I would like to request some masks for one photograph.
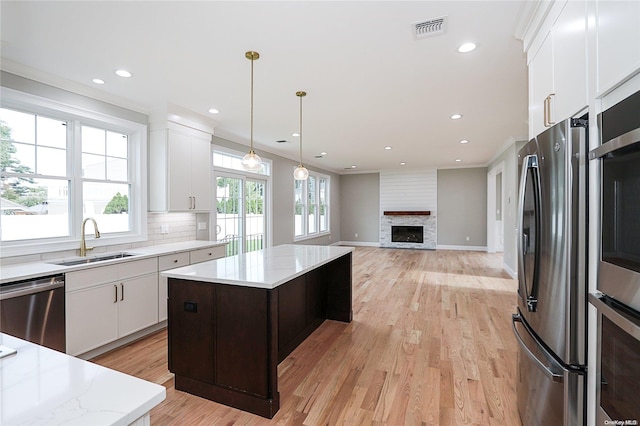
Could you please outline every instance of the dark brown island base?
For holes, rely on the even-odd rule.
[[[263,250],[220,259],[163,272],[168,278],[168,332],[169,370],[175,374],[175,388],[211,400],[271,419],[279,409],[277,366],[326,319],[352,322],[352,247],[285,245]]]

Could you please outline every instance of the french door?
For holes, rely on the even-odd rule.
[[[216,173],[216,185],[215,189],[216,207],[216,240],[227,242],[227,256],[263,249],[266,244],[266,180],[251,178],[230,173]]]

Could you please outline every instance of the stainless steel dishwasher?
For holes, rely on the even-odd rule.
[[[49,276],[0,284],[0,331],[7,334],[63,352],[66,350],[65,318],[65,279],[63,274]]]

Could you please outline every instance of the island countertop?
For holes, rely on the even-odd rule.
[[[256,251],[213,260],[170,270],[162,272],[162,275],[170,278],[235,285],[268,289],[272,289],[313,269],[328,263],[353,251],[353,247],[304,245],[281,245]]]
[[[121,373],[9,335],[0,333],[0,345],[18,351],[0,359],[0,424],[9,426],[18,424],[67,425],[128,425],[141,420],[155,406],[165,399],[166,392],[164,387],[138,378]]]

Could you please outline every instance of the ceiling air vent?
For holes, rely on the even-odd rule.
[[[425,38],[440,35],[446,33],[447,23],[447,15],[442,17],[436,18],[425,21],[417,22],[412,25],[414,29],[414,34],[417,39]]]

